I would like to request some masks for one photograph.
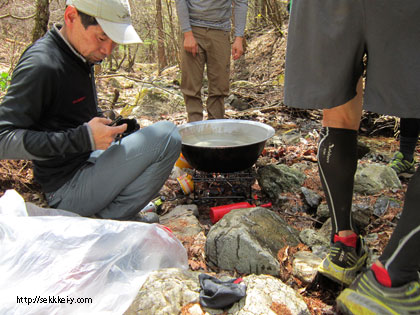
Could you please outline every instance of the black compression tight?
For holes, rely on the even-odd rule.
[[[321,136],[318,148],[318,162],[320,178],[331,215],[332,225],[332,236],[339,231],[346,230],[351,230],[355,231],[352,225],[351,213],[354,179],[357,166],[357,131],[353,130],[336,128],[324,127],[321,132]]]
[[[410,118],[400,118],[400,151],[408,161],[412,161],[414,152],[417,144],[420,131],[420,119]]]
[[[404,205],[401,217],[383,253],[379,259],[387,270],[392,282],[392,286],[399,286],[411,281],[419,279],[417,273],[420,269],[420,256],[419,252],[420,246],[420,214],[419,210],[420,206],[420,172],[418,169],[409,182],[405,198]]]

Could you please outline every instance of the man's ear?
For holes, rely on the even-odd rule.
[[[66,7],[64,14],[64,21],[66,26],[70,27],[74,24],[76,19],[78,15],[78,11],[77,10],[74,6],[70,5]]]

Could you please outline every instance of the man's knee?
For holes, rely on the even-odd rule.
[[[153,128],[156,128],[156,133],[157,137],[162,137],[168,139],[166,147],[171,151],[175,151],[175,153],[179,155],[181,148],[182,139],[177,127],[175,124],[169,121],[161,121],[152,125]]]
[[[173,123],[169,121],[161,121],[154,124],[160,127],[158,128],[165,130],[168,134],[171,139],[176,142],[181,142],[181,136],[178,130],[178,127]]]
[[[328,109],[323,109],[323,117],[322,124],[324,127],[343,128],[341,129],[359,130],[360,122],[362,114],[362,110],[363,88],[362,79],[360,79],[357,85],[357,90],[356,96],[344,104]]]
[[[324,127],[341,128],[343,129],[358,130],[360,125],[361,115],[361,111],[357,108],[345,105],[338,106],[331,109],[323,109],[323,117],[322,124]]]

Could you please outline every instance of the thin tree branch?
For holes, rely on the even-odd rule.
[[[0,16],[0,19],[2,19],[10,17],[14,19],[21,20],[26,20],[31,19],[35,17],[36,13],[35,13],[31,15],[26,17],[22,17],[16,16],[10,13],[2,16]]]

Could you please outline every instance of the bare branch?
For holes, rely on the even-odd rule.
[[[21,20],[26,20],[34,18],[36,14],[35,13],[31,15],[26,17],[22,17],[16,16],[10,13],[2,16],[0,16],[0,19],[2,19],[10,17],[14,19]]]

